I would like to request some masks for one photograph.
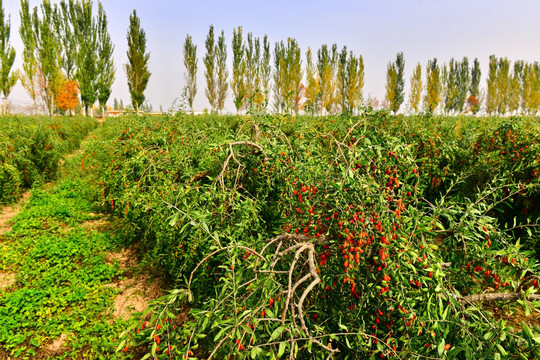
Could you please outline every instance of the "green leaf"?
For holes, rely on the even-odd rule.
[[[279,348],[277,356],[279,358],[283,355],[286,349],[287,344],[286,342],[282,342],[279,344]]]
[[[214,342],[216,342],[222,338],[222,336],[224,333],[228,328],[224,328],[222,329],[216,334],[214,338]]]
[[[210,234],[209,228],[207,223],[205,222],[201,222],[201,225],[205,232],[209,234]]]
[[[254,359],[264,351],[259,347],[255,347],[251,349],[251,353],[250,354],[252,359]]]
[[[339,323],[338,321],[338,326],[341,330],[348,331],[348,328],[344,325],[341,323],[341,317]]]
[[[530,328],[522,321],[521,320],[521,325],[524,336],[528,339],[532,339],[533,338],[533,334]]]
[[[439,343],[438,348],[438,352],[439,356],[442,356],[443,352],[444,354],[445,348],[444,350],[445,346],[445,341],[443,338],[442,341]]]
[[[272,333],[269,340],[271,342],[279,338],[281,335],[286,326],[284,325],[282,325],[275,329]]]
[[[446,307],[443,313],[441,318],[443,319],[441,320],[446,320],[449,308],[450,307]]]
[[[173,227],[177,224],[179,216],[179,214],[177,211],[175,214],[171,216],[169,223],[169,226]]]
[[[502,356],[506,357],[508,354],[504,348],[499,344],[496,344],[497,347],[499,351]]]
[[[126,340],[122,340],[116,350],[116,352],[118,352],[122,350],[123,349],[126,342]]]
[[[267,308],[268,309],[265,309],[267,316],[271,318],[274,318],[275,316],[271,309]]]
[[[472,359],[473,359],[473,353],[471,348],[467,346],[465,349],[466,354],[466,358],[467,360]]]

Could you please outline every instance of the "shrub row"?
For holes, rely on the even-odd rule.
[[[54,178],[58,170],[58,162],[64,154],[71,152],[78,147],[81,141],[90,131],[96,127],[97,122],[89,118],[49,118],[12,116],[14,117],[0,117],[0,204],[6,204],[14,201],[18,198],[25,188],[30,188],[37,182],[45,182]]]
[[[141,245],[150,261],[163,268],[177,289],[168,297],[154,305],[127,332],[121,347],[128,355],[135,344],[147,344],[152,357],[278,358],[286,356],[322,359],[332,355],[342,358],[420,358],[424,357],[475,358],[539,355],[538,328],[511,328],[505,321],[494,319],[480,306],[474,305],[484,291],[511,296],[527,296],[538,288],[534,255],[520,244],[534,242],[535,207],[531,205],[515,223],[524,229],[520,234],[509,231],[508,218],[517,207],[536,201],[539,191],[538,168],[540,153],[534,119],[504,119],[392,117],[379,111],[355,118],[221,117],[128,118],[106,122],[88,147],[86,166],[99,174],[102,202],[132,230],[134,241]],[[186,300],[191,304],[190,318],[181,323],[174,319]]]

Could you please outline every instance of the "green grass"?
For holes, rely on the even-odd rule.
[[[112,317],[113,302],[118,289],[109,285],[123,274],[117,261],[108,261],[107,257],[110,252],[120,249],[120,240],[109,233],[90,227],[83,227],[84,222],[99,217],[93,213],[92,190],[86,182],[68,177],[48,188],[34,189],[28,202],[15,218],[12,231],[0,238],[0,271],[16,273],[16,283],[0,294],[0,357],[7,356],[18,359],[30,359],[37,356],[54,359],[75,358],[112,359],[119,357],[115,353],[118,335],[126,326],[125,322]],[[63,350],[56,354],[46,351],[47,347],[63,334],[67,335]]]

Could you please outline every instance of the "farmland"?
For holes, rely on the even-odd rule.
[[[101,126],[91,122],[63,140],[76,144],[59,153],[55,161],[76,148],[83,137],[81,149],[63,160],[55,173],[40,171],[48,177],[34,185],[29,199],[2,240],[1,269],[13,272],[15,279],[0,296],[0,345],[5,353],[25,359],[41,351],[61,334],[70,334],[62,351],[47,356],[141,358],[146,353],[155,358],[383,358],[533,358],[539,354],[538,290],[540,157],[538,118],[395,116],[367,109],[361,116],[295,117],[286,115],[126,117],[106,120]],[[113,317],[115,296],[123,290],[110,285],[135,275],[109,256],[125,248],[137,254],[141,268],[161,278],[168,292],[125,319]],[[2,160],[0,169],[12,171],[1,181],[19,190],[25,173],[15,160]],[[26,318],[29,309],[48,311],[56,326]],[[112,224],[101,232],[92,221],[105,215]],[[13,202],[22,191],[12,192],[3,202]],[[22,158],[26,152],[9,145]],[[48,120],[33,120],[51,128]],[[71,124],[84,124],[86,120],[76,119]],[[71,278],[73,271],[87,275]]]

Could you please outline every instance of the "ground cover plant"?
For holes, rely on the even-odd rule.
[[[90,229],[82,225],[100,216],[92,213],[94,209],[92,192],[84,181],[70,178],[46,189],[35,189],[23,209],[17,216],[10,232],[0,235],[0,271],[1,275],[14,274],[14,283],[0,292],[0,357],[21,359],[42,358],[82,358],[105,359],[117,358],[115,353],[118,332],[127,325],[120,319],[114,319],[111,309],[119,288],[109,285],[125,271],[120,268],[118,261],[110,261],[107,256],[120,246],[119,239],[97,228]]]
[[[65,161],[57,161],[57,180],[40,185],[34,184],[32,189],[26,192],[17,204],[0,208],[0,359],[118,359],[125,358],[125,353],[116,353],[119,333],[128,326],[127,320],[133,311],[145,309],[149,300],[163,295],[159,272],[147,266],[139,266],[134,249],[125,247],[125,232],[103,212],[98,200],[98,189],[93,183],[92,173],[84,164],[85,155],[79,150],[65,155]],[[87,124],[93,125],[94,120],[87,120]]]
[[[176,290],[135,319],[117,349],[129,356],[134,349],[147,345],[147,357],[228,358],[507,358],[539,356],[538,325],[522,323],[516,326],[487,312],[484,304],[501,301],[519,302],[527,312],[536,311],[538,218],[539,168],[538,120],[534,118],[416,117],[389,116],[383,112],[367,112],[361,117],[298,117],[280,116],[123,118],[105,122],[87,148],[84,165],[98,172],[102,203],[131,228],[133,239],[146,253],[147,259],[164,270]],[[174,320],[180,308],[191,308],[188,321]]]
[[[37,183],[44,183],[54,179],[58,170],[59,162],[62,156],[78,148],[81,141],[97,124],[95,120],[88,118],[57,118],[53,119],[42,117],[2,116],[0,120],[0,204],[11,203],[20,197],[22,192]]]

